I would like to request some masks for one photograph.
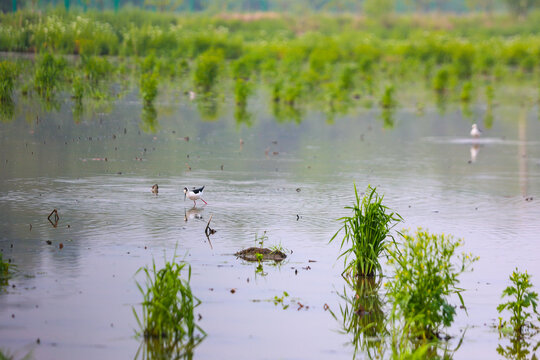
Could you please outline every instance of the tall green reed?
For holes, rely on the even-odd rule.
[[[393,239],[393,235],[390,234],[391,229],[395,226],[397,222],[402,221],[402,217],[382,204],[383,196],[378,195],[375,188],[368,186],[365,194],[361,200],[355,184],[354,186],[356,203],[352,206],[344,207],[353,211],[352,216],[347,216],[337,219],[344,224],[334,235],[329,242],[333,241],[343,230],[344,234],[340,248],[345,250],[338,256],[344,258],[344,262],[345,268],[343,273],[353,277],[364,276],[374,276],[376,272],[381,271],[381,266],[379,258],[386,250],[388,239]]]

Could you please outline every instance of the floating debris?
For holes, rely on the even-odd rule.
[[[234,255],[248,261],[258,261],[257,255],[259,254],[262,255],[262,260],[272,260],[278,262],[284,260],[287,256],[286,254],[278,250],[271,250],[267,248],[252,247],[239,251]]]
[[[57,209],[53,209],[53,211],[49,214],[48,219],[52,226],[56,228],[58,224],[59,219],[59,215],[58,214]],[[54,223],[51,219],[51,218],[54,214]]]

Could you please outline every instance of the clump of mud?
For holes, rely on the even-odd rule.
[[[278,262],[282,261],[287,257],[286,254],[278,250],[271,250],[267,248],[251,247],[237,252],[235,255],[247,261],[258,261],[257,254],[262,254],[262,260],[272,260]]]

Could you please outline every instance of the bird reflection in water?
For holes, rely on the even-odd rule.
[[[478,144],[473,144],[470,148],[470,158],[469,163],[475,163],[480,149],[480,145]]]
[[[203,218],[202,214],[201,213],[203,210],[203,208],[196,208],[194,205],[194,207],[188,210],[185,209],[185,216],[184,218],[185,222],[190,221],[188,220],[193,220],[197,219],[198,220],[202,220]]]

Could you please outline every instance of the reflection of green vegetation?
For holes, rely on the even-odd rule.
[[[217,119],[219,111],[218,99],[216,97],[213,93],[206,93],[202,94],[196,98],[197,108],[203,120],[208,120],[212,121]]]
[[[394,127],[394,110],[392,109],[383,109],[381,113],[381,117],[383,120],[383,127],[386,129],[390,129]]]
[[[297,124],[301,124],[303,117],[303,113],[301,109],[297,107],[290,105],[285,104],[283,105],[277,102],[274,102],[272,108],[272,112],[275,118],[279,123],[283,123],[287,122],[292,121]]]
[[[349,275],[354,279],[359,276],[373,276],[382,269],[379,258],[386,251],[387,241],[387,237],[393,238],[390,232],[397,222],[403,220],[398,214],[390,211],[389,208],[382,204],[383,196],[378,195],[375,188],[368,186],[365,194],[361,200],[359,196],[355,184],[354,188],[356,203],[351,206],[344,207],[353,211],[352,216],[346,216],[339,219],[344,225],[334,234],[330,241],[333,241],[343,229],[344,235],[341,244],[341,249],[348,246],[340,255],[344,260],[345,268],[343,273]]]
[[[530,358],[532,360],[537,359],[535,354],[536,350],[540,347],[540,342],[538,342],[533,348],[531,343],[524,337],[516,334],[510,338],[510,344],[506,346],[499,344],[497,348],[497,352],[501,355],[510,360],[527,360],[532,350],[533,354]]]
[[[395,273],[393,279],[387,284],[389,297],[394,303],[393,312],[410,324],[410,328],[414,336],[431,339],[436,338],[442,328],[450,326],[454,319],[456,308],[449,303],[449,296],[457,294],[463,307],[464,305],[461,290],[458,286],[459,282],[459,275],[465,271],[477,258],[464,254],[458,256],[458,266],[453,265],[456,249],[462,244],[461,240],[453,241],[451,236],[429,234],[429,233],[419,228],[413,236],[403,232],[403,241],[401,245],[394,243],[393,248],[389,250],[390,261],[395,267]]]
[[[504,289],[502,296],[512,298],[505,303],[500,304],[497,308],[498,312],[502,312],[504,310],[509,310],[512,315],[509,324],[517,335],[523,334],[525,327],[529,327],[533,326],[526,320],[531,319],[532,315],[529,309],[530,307],[535,314],[539,315],[537,311],[538,294],[532,290],[533,285],[530,281],[531,276],[526,272],[521,274],[517,268],[511,275],[510,278],[512,285]],[[501,329],[506,326],[506,320],[500,324]]]
[[[236,121],[237,125],[243,124],[247,126],[247,127],[251,127],[253,124],[253,115],[249,112],[247,111],[245,103],[244,105],[237,105],[235,108],[234,117]]]
[[[10,99],[9,100],[3,101],[0,104],[0,121],[4,122],[8,122],[12,120],[14,115],[15,105],[14,101]]]
[[[345,305],[340,305],[340,319],[331,311],[333,317],[341,322],[343,331],[352,336],[351,342],[354,347],[354,359],[359,350],[367,353],[369,358],[375,358],[380,349],[387,333],[383,308],[383,303],[378,293],[380,286],[380,281],[374,277],[359,278],[355,284],[349,283],[354,292],[353,296],[348,294],[346,288],[340,296],[345,301]]]
[[[141,118],[141,122],[140,126],[142,130],[146,133],[155,133],[159,128],[159,124],[157,120],[157,112],[155,108],[152,103],[145,103],[143,106]]]
[[[143,297],[141,318],[133,308],[135,316],[141,330],[139,334],[143,336],[145,340],[143,355],[143,359],[184,358],[192,358],[194,348],[203,340],[206,335],[202,329],[195,323],[194,310],[201,302],[192,294],[190,283],[191,269],[189,265],[166,261],[163,269],[157,270],[153,261],[152,268],[144,267],[137,271],[145,273],[146,283],[145,289],[139,284],[137,284]],[[187,280],[181,279],[181,271],[188,266],[188,275]]]

